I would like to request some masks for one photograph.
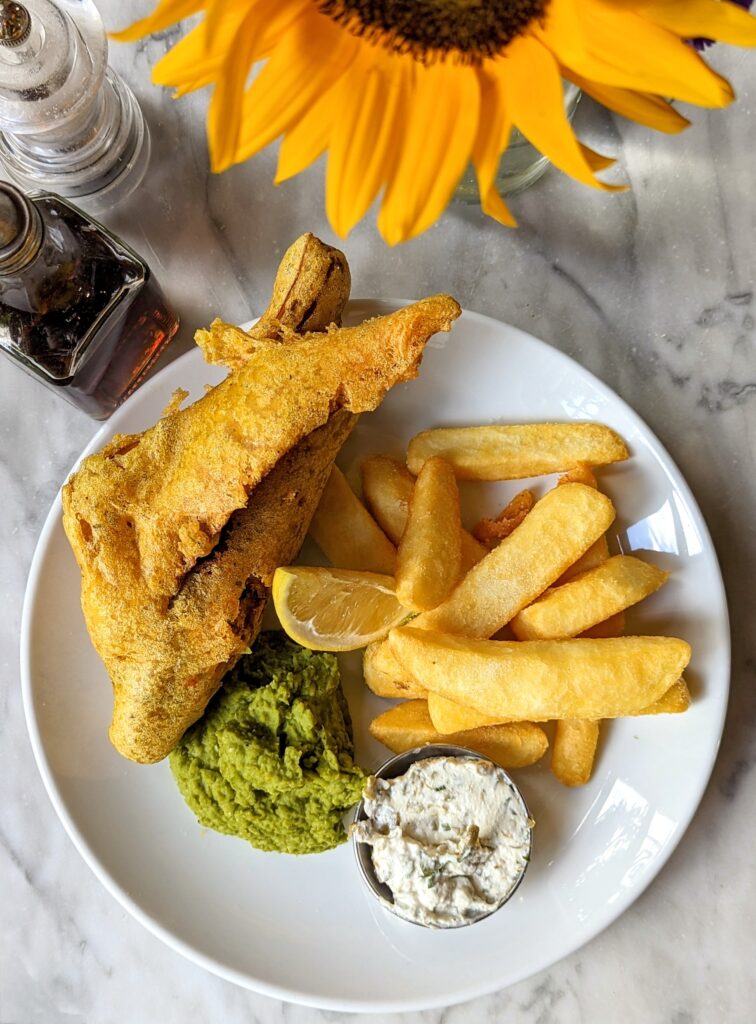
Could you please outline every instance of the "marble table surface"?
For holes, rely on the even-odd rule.
[[[756,808],[756,650],[751,593],[756,572],[756,374],[754,312],[756,213],[756,61],[746,53],[718,50],[712,60],[731,77],[741,98],[726,112],[693,112],[694,126],[680,138],[657,136],[583,102],[576,120],[585,140],[615,155],[631,190],[613,197],[587,190],[554,172],[511,203],[522,225],[514,232],[483,219],[476,210],[453,208],[424,237],[393,251],[383,245],[369,217],[346,243],[357,295],[411,297],[443,290],[453,292],[465,306],[519,326],[572,356],[621,394],[655,430],[687,477],[708,521],[724,571],[733,627],[732,696],[721,752],[699,812],[674,855],[644,895],[605,933],[551,969],[498,994],[446,1010],[406,1015],[413,1024],[469,1024],[483,1020],[546,1024],[613,1021],[671,1024],[750,1021],[756,992],[753,956],[756,884],[750,849]],[[97,427],[91,420],[62,404],[4,360],[0,362],[0,491],[5,516],[0,537],[0,762],[4,779],[0,811],[0,1023],[5,1024],[178,1024],[185,1021],[324,1023],[343,1016],[282,1004],[235,987],[188,963],[141,928],[96,881],[59,824],[36,771],[22,713],[18,664],[19,617],[28,568],[44,516],[70,465]],[[281,251],[304,229],[333,240],[323,214],[322,164],[281,189],[272,187],[273,153],[218,177],[208,173],[203,122],[205,95],[177,102],[148,83],[149,68],[175,36],[169,32],[138,45],[112,47],[112,62],[135,89],[151,126],[154,150],[148,178],[136,197],[106,221],[149,259],[185,324],[170,357],[190,346],[192,330],[220,311],[230,321],[243,321],[262,310]],[[103,0],[101,10],[112,28],[123,18],[124,4]]]

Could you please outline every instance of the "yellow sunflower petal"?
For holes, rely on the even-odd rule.
[[[479,73],[480,97],[481,106],[477,133],[473,148],[472,157],[477,177],[482,212],[506,226],[516,227],[516,221],[496,188],[496,176],[502,154],[507,147],[511,131],[511,119],[507,108],[505,90],[505,79],[495,71],[500,65],[490,61]]]
[[[395,141],[401,130],[401,118],[406,108],[409,87],[411,58],[398,56],[381,58],[380,52],[371,50],[344,75],[339,87],[339,113],[334,122],[329,151],[326,185],[326,211],[332,227],[340,237],[345,237],[365,213],[386,181],[395,157]]]
[[[478,126],[479,88],[475,68],[440,62],[426,67],[416,64],[414,68],[411,102],[406,113],[399,159],[386,192],[378,219],[378,227],[387,243],[393,245],[423,232],[441,215],[469,161]]]
[[[212,45],[207,41],[206,20],[193,29],[170,50],[153,68],[152,79],[155,84],[174,87],[179,96],[203,87],[218,79],[235,44],[240,26],[250,12],[250,5],[221,3],[222,18],[217,21],[214,31]],[[268,55],[282,33],[301,9],[295,0],[290,0],[282,7],[278,0],[265,0],[256,7],[259,16],[254,37],[255,45],[251,53],[251,61],[260,60]]]
[[[580,0],[551,0],[542,19],[531,24],[530,32],[563,60],[576,63],[588,57],[580,10]]]
[[[545,29],[547,44],[566,68],[594,81],[673,98],[710,107],[724,106],[732,100],[733,94],[728,82],[709,68],[692,47],[672,33],[625,8],[604,0],[582,0],[579,7],[586,54],[578,60],[569,49],[562,50],[559,39],[548,31],[548,20]]]
[[[155,84],[175,87],[179,96],[216,81],[229,56],[241,25],[248,13],[248,6],[237,4],[223,6],[224,18],[217,26],[212,47],[208,44],[204,21],[193,29],[153,66],[152,79]]]
[[[192,29],[180,40],[152,67],[152,82],[158,85],[176,87],[176,95],[180,95],[213,82],[222,63],[223,57],[219,55],[208,56],[205,46],[203,25],[201,24]]]
[[[242,118],[242,128],[234,158],[235,163],[246,160],[298,122],[325,89],[339,78],[356,56],[361,42],[316,12],[313,16],[300,18],[281,39],[261,72],[245,95]]]
[[[225,24],[229,16],[236,17],[237,23],[245,17],[247,11],[255,11],[258,17],[256,60],[266,54],[287,28],[311,6],[311,0],[234,0],[233,4],[225,0],[215,0],[208,8],[204,24],[208,48],[215,48],[220,42],[219,37],[224,34]]]
[[[236,44],[230,52],[220,75],[209,106],[207,126],[211,164],[214,170],[222,170],[232,165],[238,141],[244,92],[253,58],[260,13],[259,9],[251,9],[241,23]]]
[[[160,31],[198,12],[204,5],[204,0],[162,0],[151,15],[139,20],[123,30],[109,34],[112,39],[123,42],[132,42],[152,33]]]
[[[557,63],[550,52],[534,37],[524,36],[512,41],[501,63],[505,75],[513,122],[527,139],[557,167],[585,184],[605,190],[616,190],[622,186],[608,185],[595,178],[592,169],[575,137],[565,112],[562,82]]]
[[[725,43],[749,47],[756,46],[756,18],[737,5],[721,0],[686,0],[682,3],[665,0],[644,0],[633,5],[640,15],[649,17],[660,25],[685,38],[706,37]]]
[[[625,117],[660,131],[671,133],[681,132],[691,123],[666,101],[660,97],[592,82],[573,72],[567,72],[567,77],[587,94],[606,107]]]
[[[616,163],[615,159],[596,152],[582,143],[578,142],[579,149],[589,166],[594,172],[604,170],[612,166]]]
[[[206,13],[203,22],[203,28],[207,50],[214,50],[218,41],[218,35],[222,31],[224,24],[228,24],[229,18],[233,19],[238,27],[254,9],[264,5],[264,0],[260,3],[256,0],[234,0],[233,4],[222,0],[205,0]]]
[[[281,4],[281,0],[255,0],[251,3],[232,5],[230,11],[225,3],[216,4],[233,17],[217,18],[212,37],[208,32],[208,46],[215,45],[216,49],[229,36],[234,44],[226,42],[223,48],[227,56],[218,72],[217,85],[210,104],[208,118],[208,135],[212,166],[216,171],[225,169],[233,164],[240,131],[244,92],[253,62],[265,55],[290,25],[298,6],[295,2]],[[242,21],[237,20],[239,11],[243,14]]]
[[[297,123],[289,128],[281,142],[275,179],[275,184],[280,184],[304,170],[317,160],[327,148],[333,124],[339,112],[337,104],[338,84],[323,93]]]

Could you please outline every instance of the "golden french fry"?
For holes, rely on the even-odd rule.
[[[598,488],[598,483],[596,477],[591,468],[587,463],[580,463],[558,478],[557,485],[578,482],[594,488]]]
[[[462,528],[461,535],[461,562],[460,577],[463,576],[486,555],[487,549],[470,533],[466,530]]]
[[[409,444],[407,462],[410,471],[416,475],[425,461],[434,456],[441,456],[452,464],[459,479],[496,480],[519,479],[571,469],[581,463],[601,465],[624,460],[629,454],[626,445],[616,432],[602,424],[573,422],[502,425],[434,429],[417,434]]]
[[[374,642],[365,649],[363,660],[363,670],[364,680],[369,689],[378,696],[386,698],[419,698],[427,696],[427,690],[419,684],[403,670],[394,657],[387,642]]]
[[[602,622],[600,622],[579,634],[580,637],[597,639],[601,639],[622,636],[625,631],[625,616],[624,611],[621,611]]]
[[[427,611],[439,605],[449,593],[459,578],[461,565],[461,521],[459,493],[453,470],[442,458],[432,458],[425,463],[414,486],[406,526],[397,551],[396,574],[396,595],[401,604],[414,611]]]
[[[489,550],[494,547],[513,532],[516,527],[520,525],[535,503],[535,497],[530,490],[525,489],[517,494],[504,508],[495,519],[482,518],[473,529],[473,536]]]
[[[399,544],[406,525],[408,512],[414,484],[414,478],[403,463],[391,457],[380,455],[366,459],[361,465],[362,493],[366,506],[385,533],[395,545]]]
[[[557,587],[588,571],[604,564],[610,557],[607,537],[603,534],[573,566],[569,567],[556,583]],[[598,623],[578,634],[583,637],[604,638],[623,635],[625,623],[624,611],[620,611],[603,622]],[[572,727],[572,719],[555,723],[555,745],[568,752],[576,748],[583,733],[580,725]],[[572,778],[582,777],[587,783],[590,777],[600,729],[599,722],[594,722],[587,731],[592,743],[592,750],[589,743],[584,748],[585,756],[573,771]],[[573,482],[579,482],[598,489],[598,482],[589,465],[582,463],[559,478],[558,486]],[[552,769],[558,778],[564,764],[557,757],[555,770],[552,757]]]
[[[426,690],[428,711],[432,724],[438,733],[445,735],[498,724],[505,724],[501,720],[468,707],[463,706],[437,693]]]
[[[669,714],[682,713],[688,710],[691,702],[691,697],[689,689],[685,680],[681,678],[674,683],[657,701],[640,711],[639,714],[644,715]]]
[[[534,507],[516,530],[472,568],[444,602],[432,611],[421,614],[414,622],[414,626],[472,637],[490,637],[537,597],[603,533],[614,519],[614,509],[610,500],[598,491],[581,484],[570,484],[550,490]]]
[[[555,586],[560,586],[577,576],[604,563],[610,556],[607,538],[603,535],[588,548],[588,550],[579,558],[563,573],[555,583]]]
[[[615,555],[598,566],[576,577],[572,581],[548,590],[538,599],[515,615],[510,624],[515,635],[519,640],[556,639],[575,636],[616,614],[637,603],[660,588],[668,577],[668,573],[633,556]]]
[[[387,456],[375,456],[364,461],[361,467],[363,495],[368,508],[385,533],[395,544],[399,544],[406,525],[408,511],[415,480],[404,464]],[[487,552],[486,548],[467,531],[462,529],[461,533],[462,553],[461,576],[482,559]]]
[[[569,567],[556,582],[556,586],[562,585],[581,573],[592,569],[606,561],[610,556],[608,542],[606,536],[602,535],[573,565]],[[587,464],[582,463],[559,478],[556,486],[578,482],[597,489],[598,485],[595,475]]]
[[[504,720],[461,705],[432,691],[425,691],[430,718],[436,731],[443,735],[498,724],[508,724]],[[687,710],[690,704],[690,693],[684,680],[680,678],[658,700],[634,713],[634,716],[683,713]],[[562,722],[556,721],[557,733]],[[406,696],[406,693],[398,692],[395,696]]]
[[[395,753],[432,743],[449,743],[465,747],[489,757],[506,769],[523,767],[533,764],[542,757],[549,745],[544,729],[532,723],[525,722],[489,727],[441,737],[434,729],[424,700],[412,700],[398,705],[381,714],[371,722],[370,731],[373,736]]]
[[[690,646],[682,639],[656,636],[626,637],[598,640],[578,638],[562,640],[498,641],[473,639],[406,626],[393,629],[388,637],[393,654],[407,672],[427,689],[503,721],[538,721],[575,718],[596,719],[632,715],[659,699],[681,675],[690,658]]]
[[[599,722],[587,720],[562,720],[557,723],[552,750],[551,770],[555,777],[565,785],[574,787],[586,784],[591,776],[599,735]]]
[[[389,574],[393,575],[395,570],[396,550],[392,544],[354,493],[341,470],[335,465],[310,525],[310,534],[334,567]]]

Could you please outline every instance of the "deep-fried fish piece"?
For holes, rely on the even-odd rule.
[[[256,638],[276,568],[295,559],[336,456],[357,417],[342,409],[285,455],[252,494],[248,505],[232,514],[213,553],[196,565],[172,599],[154,599],[134,580],[114,584],[96,578],[84,583],[83,605],[91,636],[111,675],[114,689],[114,709],[109,738],[119,752],[133,760],[146,763],[160,760],[171,751],[190,724],[198,719],[226,673]]]
[[[252,355],[247,363],[194,404],[163,419],[142,434],[116,438],[99,453],[88,457],[64,489],[65,513],[77,520],[79,533],[86,543],[87,564],[109,580],[122,573],[127,545],[131,571],[143,577],[151,594],[171,596],[194,563],[211,552],[229,515],[246,504],[250,493],[282,456],[340,407],[356,413],[374,410],[392,385],[415,376],[426,340],[437,331],[447,330],[460,311],[453,299],[439,295],[355,327],[305,336],[296,345],[278,346]]]
[[[143,763],[159,760],[173,748],[187,727],[199,717],[223,675],[255,634],[272,569],[294,558],[336,453],[357,413],[375,408],[393,383],[415,376],[426,340],[438,330],[447,330],[460,311],[454,300],[441,295],[351,329],[308,335],[295,345],[275,346],[250,356],[243,367],[193,405],[172,413],[143,434],[115,438],[102,452],[89,457],[63,488],[64,525],[82,572],[82,603],[90,635],[112,678],[116,705],[110,739],[124,755]]]
[[[349,296],[351,280],[347,259],[341,251],[324,243],[311,233],[306,233],[296,240],[285,253],[277,272],[271,300],[266,311],[248,332],[217,319],[206,329],[195,332],[195,340],[208,362],[225,365],[235,370],[243,366],[254,352],[278,342],[296,340],[296,334],[325,331],[332,324],[340,325],[343,310]]]
[[[168,603],[143,592],[144,581],[132,575],[129,587],[100,579],[90,602],[83,597],[88,624],[107,662],[119,666],[114,671],[115,702],[111,736],[115,746],[127,756],[144,761],[157,760],[174,745],[185,723],[196,721],[224,675],[257,636],[276,566],[294,560],[338,450],[358,418],[342,409],[285,455],[255,490],[245,506],[232,514],[213,552],[187,574],[178,593]],[[283,323],[290,332],[302,323],[327,325],[339,321],[348,295],[349,275],[344,256],[309,234],[291,246],[278,273],[266,321],[273,336]],[[240,364],[251,356],[253,338],[231,325],[222,325],[224,338],[240,338],[233,354]],[[163,414],[166,418],[178,412],[188,393],[179,388]],[[258,326],[257,346],[279,344],[274,339],[262,341],[263,328]],[[330,288],[323,265],[334,254]],[[140,606],[139,625],[133,623],[133,609]]]

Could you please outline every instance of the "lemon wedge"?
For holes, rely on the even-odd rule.
[[[356,650],[385,637],[389,630],[409,617],[411,613],[400,605],[395,595],[393,577],[367,572],[316,567],[278,567],[273,578],[272,595],[276,613],[287,635],[301,645],[313,650],[342,651]]]

